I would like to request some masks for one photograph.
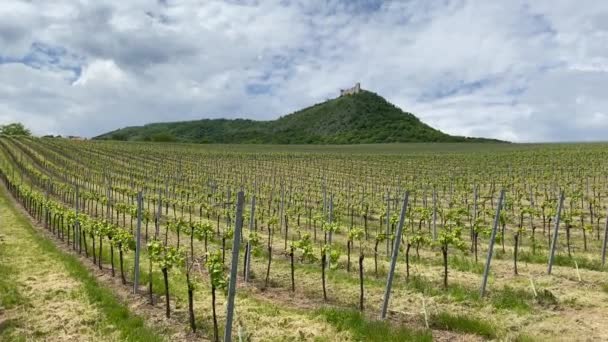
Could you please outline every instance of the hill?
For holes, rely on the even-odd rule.
[[[207,119],[192,121],[147,124],[143,126],[124,128],[100,135],[93,139],[143,141],[170,141],[204,143],[256,143],[279,144],[347,144],[409,142],[498,142],[498,140],[452,136],[435,129],[422,122],[414,115],[403,111],[376,94],[368,91],[362,91],[356,94],[347,95],[323,102],[271,121],[258,121],[242,119]]]

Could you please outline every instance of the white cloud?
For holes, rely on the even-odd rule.
[[[109,87],[122,87],[127,81],[127,75],[111,60],[95,60],[84,67],[79,78],[72,84],[75,86],[85,86],[98,84],[102,84]]]
[[[357,81],[432,125],[452,134],[483,136],[519,141],[545,141],[606,139],[608,104],[603,91],[608,85],[608,2],[596,1],[583,5],[564,0],[491,2],[478,0],[428,1],[424,0],[384,1],[309,0],[205,1],[194,0],[77,2],[62,0],[50,2],[28,2],[9,0],[0,4],[0,122],[21,120],[38,133],[80,134],[90,136],[120,127],[156,121],[185,120],[208,117],[240,117],[271,119],[336,95],[338,90]]]

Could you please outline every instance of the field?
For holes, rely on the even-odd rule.
[[[4,193],[0,201],[0,266],[3,274],[13,275],[0,280],[0,339],[15,340],[223,340],[230,295],[234,290],[233,341],[345,341],[608,340],[608,281],[602,255],[605,248],[608,195],[608,144],[401,144],[333,146],[208,145],[0,138],[0,169]],[[138,220],[141,232],[139,286],[135,295],[128,293],[133,288]],[[492,231],[496,236],[484,296],[480,292]],[[395,266],[386,315],[380,318],[392,260]],[[50,326],[53,316],[65,320],[62,332]],[[556,241],[551,273],[547,272],[552,241]],[[236,287],[230,287],[230,271],[236,270]]]

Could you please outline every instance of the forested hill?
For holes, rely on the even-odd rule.
[[[242,119],[207,119],[191,121],[149,124],[137,127],[128,127],[103,134],[93,139],[141,141],[171,141],[201,143],[254,143],[277,144],[352,144],[375,143],[414,142],[498,142],[498,140],[452,136],[433,128],[422,122],[415,115],[403,111],[376,94],[368,91],[362,91],[357,94],[343,96],[306,108],[272,121],[258,121]]]

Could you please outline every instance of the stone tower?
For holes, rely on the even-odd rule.
[[[340,96],[343,96],[356,94],[360,92],[361,90],[360,82],[357,82],[354,87],[353,87],[346,89],[340,89]]]

